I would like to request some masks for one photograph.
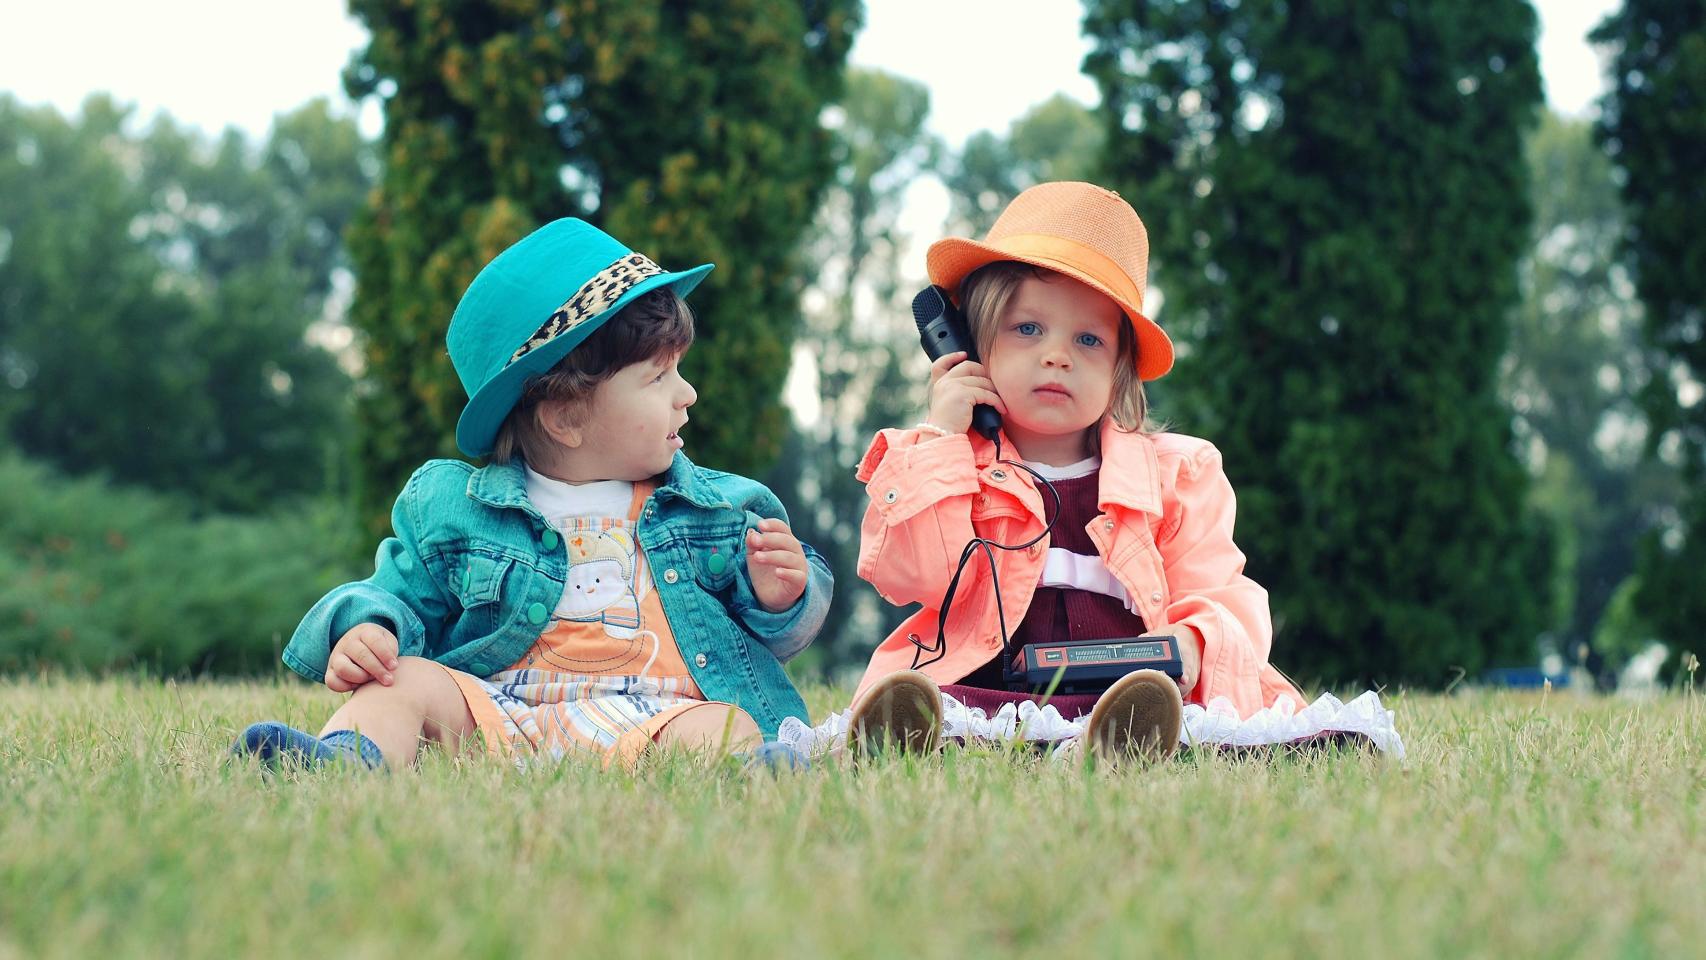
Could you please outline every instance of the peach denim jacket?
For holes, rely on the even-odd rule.
[[[1104,562],[1148,625],[1187,624],[1203,637],[1201,677],[1187,701],[1203,703],[1226,697],[1244,718],[1289,696],[1301,710],[1303,695],[1267,661],[1273,634],[1266,590],[1243,574],[1245,558],[1232,539],[1236,501],[1216,448],[1207,441],[1168,432],[1150,435],[1120,431],[1110,424],[1101,431],[1100,513],[1086,528]],[[1042,532],[1045,522],[1043,495],[1026,472],[994,461],[994,444],[969,434],[941,437],[914,429],[887,429],[877,434],[857,470],[871,500],[862,524],[858,573],[892,604],[924,604],[877,648],[860,685],[861,692],[876,678],[911,666],[915,649],[909,634],[927,646],[935,645],[941,601],[966,543],[977,533],[1000,543],[1021,544]],[[923,671],[939,683],[954,683],[997,655],[1001,636],[988,564],[980,551],[968,564],[950,610],[947,654]],[[1017,630],[1038,584],[1049,540],[1024,551],[994,550],[1008,631]],[[1013,446],[1003,441],[1003,456],[1013,458]]]

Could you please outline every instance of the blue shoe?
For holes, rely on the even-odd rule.
[[[382,753],[373,741],[351,730],[334,731],[321,738],[276,721],[254,723],[246,728],[231,748],[232,755],[254,754],[270,770],[292,762],[310,768],[337,762],[355,762],[374,770],[382,764]]]
[[[778,741],[770,741],[762,744],[750,751],[736,755],[743,761],[743,769],[748,772],[763,772],[775,774],[804,772],[810,768],[810,762],[807,757],[791,745]]]

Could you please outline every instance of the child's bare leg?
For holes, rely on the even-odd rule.
[[[394,683],[388,687],[374,680],[359,687],[325,724],[320,736],[339,730],[355,730],[378,745],[388,766],[395,768],[414,762],[423,736],[455,750],[476,728],[458,685],[440,665],[422,658],[402,657],[393,673]]]
[[[695,750],[713,750],[719,753],[728,753],[751,749],[762,742],[761,732],[755,721],[743,710],[730,704],[708,703],[692,707],[670,722],[656,736],[655,743]]]

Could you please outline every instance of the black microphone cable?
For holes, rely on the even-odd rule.
[[[1054,511],[1046,511],[1045,529],[1030,540],[1014,545],[1002,544],[981,536],[974,536],[964,549],[940,607],[937,635],[933,644],[926,645],[914,634],[908,633],[907,638],[916,647],[911,669],[919,670],[943,659],[947,651],[946,624],[957,587],[969,561],[980,549],[988,563],[994,590],[1001,635],[1002,672],[1005,679],[1010,667],[1010,638],[1005,618],[993,549],[1012,551],[1028,549],[1048,536],[1060,514],[1062,503],[1059,492],[1049,480],[1026,464],[1002,458],[1000,437],[998,432],[995,436],[995,462],[1025,470],[1048,490],[1053,499]],[[934,654],[930,658],[921,660],[926,654]]]

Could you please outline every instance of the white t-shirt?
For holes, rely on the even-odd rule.
[[[1025,464],[1050,481],[1076,479],[1096,472],[1100,469],[1101,459],[1097,454],[1088,458],[1066,466],[1055,466],[1039,462],[1024,461]]]
[[[634,494],[634,484],[628,481],[610,480],[574,484],[545,476],[526,467],[526,495],[535,508],[554,528],[563,529],[565,517],[598,517],[627,518]]]

